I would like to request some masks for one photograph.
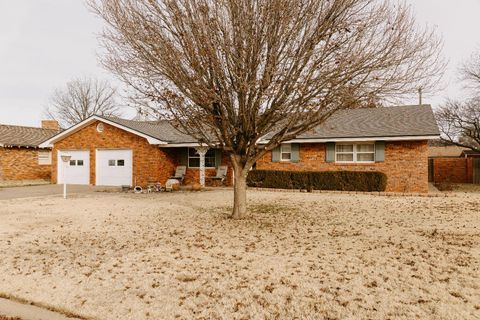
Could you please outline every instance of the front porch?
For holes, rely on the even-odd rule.
[[[224,154],[221,149],[209,148],[205,146],[192,146],[189,147],[161,148],[164,150],[169,152],[174,159],[175,169],[179,166],[185,166],[186,168],[185,174],[181,186],[189,186],[197,183],[203,186],[211,187],[226,186],[233,186],[233,171],[229,157]],[[227,168],[226,176],[223,182],[211,178],[215,177],[220,166],[226,166]]]

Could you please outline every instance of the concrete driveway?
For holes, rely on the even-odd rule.
[[[21,198],[37,197],[53,195],[63,195],[63,185],[57,185],[51,184],[49,185],[30,186],[20,187],[16,187],[0,188],[0,200],[5,200]],[[67,191],[69,194],[90,193],[94,193],[94,187],[90,186],[80,185],[67,185]]]

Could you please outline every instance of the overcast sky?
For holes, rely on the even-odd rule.
[[[82,0],[0,0],[0,123],[34,126],[38,126],[43,116],[43,111],[53,90],[61,86],[74,77],[91,75],[110,80],[112,76],[99,65],[97,55],[99,48],[96,34],[101,31],[102,22],[87,10]],[[457,80],[457,67],[476,50],[480,50],[480,20],[478,16],[480,9],[480,0],[408,0],[413,6],[419,23],[437,27],[439,34],[443,36],[445,44],[444,55],[450,63],[445,77],[445,89],[433,97],[427,98],[425,102],[436,106],[447,97],[461,97],[461,88]],[[415,103],[413,98],[410,102]]]

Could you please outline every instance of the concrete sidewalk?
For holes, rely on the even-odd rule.
[[[14,301],[2,298],[0,298],[0,315],[13,318],[19,318],[23,320],[80,320],[81,318],[68,317],[60,313],[49,311],[49,310],[32,305],[24,304]]]
[[[37,197],[55,195],[63,195],[63,185],[58,185],[50,184],[48,185],[31,186],[19,187],[14,187],[0,188],[0,200],[5,200],[22,198]],[[95,188],[93,186],[77,185],[67,185],[67,190],[68,194],[80,194],[91,193],[95,192]]]

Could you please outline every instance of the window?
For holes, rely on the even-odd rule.
[[[280,152],[281,158],[280,156],[281,161],[291,161],[291,144],[281,144],[280,148]]]
[[[84,164],[84,160],[70,160],[69,165],[72,166],[83,166]]]
[[[370,163],[375,161],[375,148],[373,143],[360,143],[356,144],[336,144],[335,149],[335,156],[336,162],[345,162]]]
[[[200,166],[200,155],[196,152],[195,148],[189,148],[188,151],[188,166],[191,168],[199,168]],[[209,149],[205,155],[205,167],[208,168],[215,168],[216,166],[215,154],[215,150],[213,149]]]
[[[51,165],[51,152],[49,151],[39,151],[38,154],[38,164],[41,165]]]
[[[116,162],[115,160],[108,160],[108,165],[111,166],[115,166]]]
[[[117,160],[117,166],[124,166],[125,164],[125,160],[121,159],[123,160]]]
[[[356,147],[356,154],[357,162],[374,162],[375,160],[375,151],[374,144],[357,144]]]

